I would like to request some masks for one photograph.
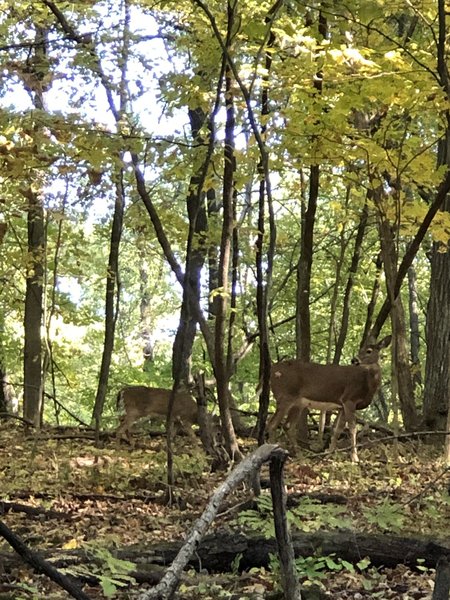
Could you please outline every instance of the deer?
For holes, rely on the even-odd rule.
[[[117,397],[117,410],[123,407],[124,413],[120,418],[120,422],[116,432],[116,438],[119,443],[124,435],[131,443],[131,430],[134,423],[144,417],[154,417],[166,419],[168,410],[169,400],[172,391],[168,389],[142,386],[126,386],[119,391]],[[189,393],[184,391],[178,391],[175,396],[172,412],[174,419],[180,422],[183,430],[194,439],[195,437],[191,426],[197,423],[197,403]]]
[[[361,348],[357,356],[353,358],[351,365],[320,364],[298,360],[283,360],[271,366],[271,389],[276,401],[276,411],[269,421],[267,427],[269,438],[285,417],[291,417],[290,436],[296,432],[296,423],[304,409],[317,409],[323,411],[339,410],[330,446],[331,451],[335,450],[338,439],[347,423],[351,439],[351,462],[359,462],[356,446],[356,410],[362,410],[368,407],[381,384],[381,368],[379,364],[380,350],[387,347],[393,337],[389,335],[377,343],[375,339],[369,338]]]

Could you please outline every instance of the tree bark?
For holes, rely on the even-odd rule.
[[[288,457],[288,452],[280,448],[273,452],[269,467],[271,484],[271,493],[273,508],[275,530],[280,566],[281,582],[285,600],[301,600],[301,590],[295,566],[292,538],[287,524],[286,501],[286,492],[283,475],[283,469],[285,462]]]

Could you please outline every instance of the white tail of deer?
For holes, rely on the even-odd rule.
[[[124,413],[120,418],[120,424],[116,431],[116,435],[118,442],[124,434],[130,442],[131,438],[130,435],[133,424],[141,418],[146,417],[167,418],[168,407],[171,390],[167,389],[141,386],[129,386],[121,389],[118,394],[117,399],[117,406],[118,410],[123,409]],[[173,408],[173,419],[182,422],[182,427],[190,436],[194,436],[191,426],[197,422],[197,404],[193,397],[188,393],[183,391],[176,392]]]
[[[304,409],[311,408],[324,411],[339,410],[331,442],[330,449],[334,451],[338,438],[347,423],[350,431],[352,451],[351,457],[353,462],[359,462],[356,447],[356,422],[355,411],[368,407],[381,384],[381,369],[379,363],[379,351],[390,344],[391,336],[387,336],[377,343],[373,340],[368,341],[361,349],[351,365],[340,365],[308,363],[297,360],[285,360],[271,366],[271,388],[276,401],[276,412],[270,420],[267,427],[269,435],[277,428],[292,409],[291,415],[297,420]],[[296,423],[290,423],[294,434],[296,429]]]

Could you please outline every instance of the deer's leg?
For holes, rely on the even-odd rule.
[[[352,450],[351,459],[355,463],[359,461],[358,456],[356,449],[356,426],[355,405],[350,402],[348,403],[344,403],[338,418],[338,420],[342,413],[344,416],[344,424],[348,422],[348,428],[350,432],[350,438]],[[336,431],[337,429],[337,425],[340,423],[336,423]],[[343,428],[342,426],[341,432]]]
[[[269,435],[269,439],[273,431],[279,426],[286,415],[288,411],[289,403],[287,401],[283,403],[277,401],[277,406],[276,411],[269,421],[267,425],[267,431]]]
[[[125,433],[127,426],[125,415],[121,415],[119,425],[116,430],[116,444],[119,446],[124,433]]]
[[[359,460],[357,453],[356,442],[356,434],[357,432],[356,427],[356,423],[355,406],[348,406],[344,405],[344,409],[346,413],[347,420],[350,434],[351,444],[351,461],[358,464]]]
[[[131,430],[134,423],[134,421],[130,419],[130,416],[126,414],[120,416],[120,422],[118,427],[116,431],[116,441],[117,445],[120,445],[121,440],[125,438],[132,447],[134,447],[134,442],[131,434]]]
[[[323,446],[323,442],[325,425],[326,421],[327,413],[325,410],[321,410],[319,420],[319,422],[318,439],[321,446]]]
[[[347,416],[346,418],[345,409],[341,408],[336,419],[335,428],[332,437],[330,445],[330,451],[334,451],[336,448],[337,442],[344,428],[347,421]]]
[[[305,409],[303,406],[295,404],[290,409],[287,416],[286,420],[289,425],[287,430],[287,434],[289,441],[290,445],[297,446],[298,426],[301,420],[302,415]]]
[[[178,418],[176,419],[182,431],[184,431],[191,441],[193,445],[197,445],[198,443],[198,439],[192,428],[192,423],[186,422],[181,419],[182,418]]]

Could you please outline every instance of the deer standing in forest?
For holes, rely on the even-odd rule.
[[[347,423],[349,428],[351,437],[351,462],[359,462],[356,447],[356,420],[355,411],[367,408],[381,384],[381,369],[379,363],[379,351],[390,344],[392,336],[387,336],[377,343],[371,339],[363,345],[357,356],[352,361],[353,365],[341,365],[309,363],[298,360],[286,360],[273,364],[271,370],[271,388],[276,401],[276,411],[268,423],[269,436],[282,422],[285,417],[291,418],[290,429],[290,438],[294,439],[296,432],[296,426],[304,409],[339,410],[329,450],[335,450],[338,438]]]
[[[169,389],[141,386],[129,386],[121,389],[118,394],[117,399],[117,410],[123,409],[124,413],[120,418],[120,423],[116,431],[116,437],[119,442],[123,435],[130,441],[131,428],[136,421],[144,417],[154,417],[166,419],[167,415],[170,396],[172,391]],[[174,420],[180,422],[183,429],[188,434],[195,437],[192,429],[192,425],[197,423],[197,404],[193,397],[187,392],[182,391],[178,391],[175,396],[172,413]]]

